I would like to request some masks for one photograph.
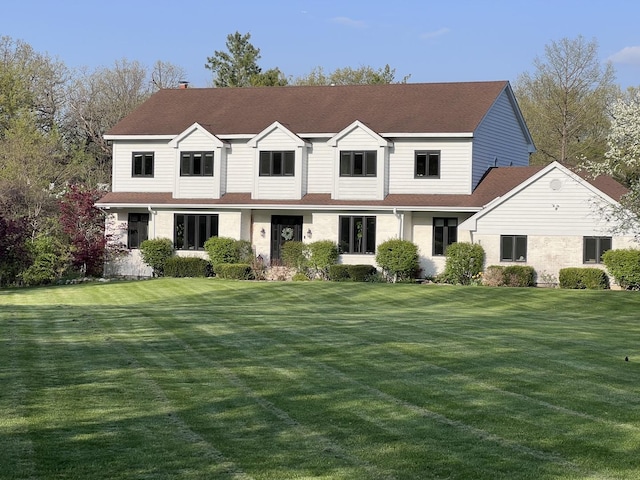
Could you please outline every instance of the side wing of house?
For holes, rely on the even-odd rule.
[[[464,239],[482,245],[486,253],[486,265],[508,265],[517,264],[533,266],[537,274],[539,283],[543,279],[557,279],[560,268],[591,266],[603,268],[600,257],[603,252],[612,248],[626,248],[633,244],[633,237],[611,235],[613,225],[605,214],[606,210],[617,202],[604,192],[596,188],[589,182],[557,163],[552,163],[501,197],[490,203],[460,225],[460,236]]]
[[[487,170],[492,167],[511,166],[525,166],[529,164],[529,157],[535,150],[532,138],[522,116],[511,88],[507,85],[498,97],[483,119],[474,133],[472,169],[472,188],[476,187]]]

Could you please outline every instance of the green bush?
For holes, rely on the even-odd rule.
[[[394,281],[410,279],[414,277],[419,268],[418,255],[418,246],[408,240],[393,239],[382,243],[377,247],[376,261],[386,276]]]
[[[294,274],[292,278],[292,281],[308,281],[310,280],[309,277],[305,274],[301,272],[297,272],[299,273]]]
[[[559,271],[559,284],[560,288],[571,289],[609,289],[609,284],[608,277],[605,271],[597,268],[564,268]]]
[[[166,262],[174,253],[172,241],[167,238],[160,238],[156,239],[150,239],[143,241],[140,245],[140,250],[143,261],[152,268],[153,276],[156,277],[160,277],[164,275],[164,266]]]
[[[329,267],[328,273],[330,281],[345,281],[349,279],[348,265],[340,264],[334,264]]]
[[[251,265],[244,263],[222,263],[214,266],[214,271],[217,277],[224,279],[246,280],[252,278],[251,271]]]
[[[69,255],[61,242],[54,237],[48,236],[41,236],[27,244],[34,262],[29,267],[18,275],[25,285],[43,285],[52,283],[64,275],[69,266]]]
[[[305,271],[307,267],[308,249],[307,245],[300,241],[286,241],[281,248],[281,261],[284,266],[296,269],[299,273]]]
[[[175,256],[170,258],[165,262],[164,273],[165,277],[209,277],[212,273],[211,264],[205,259],[197,257],[183,257]]]
[[[337,263],[339,256],[338,248],[336,244],[328,239],[309,243],[307,247],[308,256],[307,265],[312,270],[314,275],[318,276],[324,279],[329,278],[329,268]]]
[[[237,263],[240,261],[239,254],[238,241],[235,239],[227,237],[210,237],[204,244],[204,248],[208,255],[212,265],[227,263]]]
[[[331,281],[351,281],[360,282],[371,281],[372,279],[378,272],[375,266],[367,264],[357,264],[353,265],[341,264],[330,265],[328,276]]]
[[[634,249],[618,249],[606,251],[602,256],[602,260],[608,271],[614,278],[616,282],[621,288],[635,290],[640,289],[640,250]]]
[[[450,244],[446,252],[446,263],[443,277],[446,278],[447,283],[470,285],[473,278],[478,276],[482,269],[484,263],[485,253],[481,245],[463,242]]]
[[[518,265],[511,265],[503,267],[503,285],[511,287],[534,287],[535,271],[532,266]]]
[[[496,265],[491,265],[486,268],[484,273],[482,283],[486,286],[504,286],[504,266]]]
[[[363,282],[367,281],[378,272],[375,266],[366,264],[357,264],[355,265],[347,265],[347,270],[349,278],[353,281],[358,282]]]

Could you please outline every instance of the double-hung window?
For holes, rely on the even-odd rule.
[[[339,216],[339,249],[341,254],[371,254],[375,253],[376,237],[376,217],[372,216]]]
[[[208,152],[181,152],[180,173],[181,176],[213,176],[214,162],[214,152]]]
[[[218,215],[186,214],[175,214],[175,220],[174,243],[176,250],[200,250],[204,249],[204,243],[211,237],[218,236]]]
[[[132,177],[154,177],[154,152],[132,152]]]
[[[375,177],[377,174],[377,151],[340,151],[340,177],[363,176]]]
[[[441,256],[446,254],[447,247],[453,243],[457,242],[457,232],[458,218],[433,218],[433,256]]]
[[[295,151],[261,151],[259,159],[259,176],[295,176]]]
[[[414,172],[415,178],[439,178],[440,174],[440,151],[415,151],[415,170]]]
[[[603,253],[612,248],[612,237],[583,237],[583,263],[592,263],[597,264],[602,263],[602,258]]]
[[[135,249],[139,248],[142,242],[148,239],[148,235],[149,213],[129,213],[128,217],[127,240],[127,247],[130,249]]]
[[[500,247],[500,261],[526,262],[527,256],[527,236],[521,235],[502,235],[500,239],[501,242]]]

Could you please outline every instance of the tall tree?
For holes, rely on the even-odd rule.
[[[296,85],[346,85],[369,84],[377,84],[406,83],[411,75],[404,76],[402,80],[396,82],[395,75],[396,69],[392,69],[388,64],[383,67],[376,69],[370,66],[362,66],[356,69],[349,67],[339,68],[325,75],[324,69],[320,66],[315,68],[308,74],[297,78],[293,83]]]
[[[151,72],[151,82],[153,91],[168,88],[177,88],[181,82],[186,80],[186,71],[181,67],[168,62],[158,60],[154,65]]]
[[[607,138],[607,150],[604,156],[604,160],[590,161],[586,163],[587,168],[595,175],[605,174],[610,175],[629,187],[629,193],[622,198],[620,208],[608,208],[605,215],[616,220],[618,227],[616,233],[634,233],[637,237],[640,236],[640,88],[630,88],[625,94],[621,94],[611,106],[611,128]]]
[[[243,35],[236,31],[236,32],[227,36],[226,45],[228,52],[216,50],[213,56],[207,58],[206,68],[211,70],[215,76],[213,81],[215,87],[246,87],[252,85],[251,81],[252,77],[261,73],[261,69],[256,62],[260,59],[260,50],[252,45],[249,40],[251,36],[249,32]]]
[[[535,73],[523,73],[518,79],[514,89],[521,109],[532,134],[537,150],[532,159],[532,163],[544,164],[556,161],[571,165],[579,164],[585,158],[591,159],[602,158],[606,149],[606,137],[609,126],[607,107],[616,91],[613,66],[609,63],[602,65],[598,58],[598,45],[595,40],[586,41],[581,35],[574,39],[563,38],[545,46],[545,57],[534,59]]]
[[[79,76],[70,88],[69,99],[69,116],[68,121],[75,127],[78,140],[86,151],[93,155],[97,160],[97,167],[102,171],[103,182],[108,183],[110,171],[111,147],[105,139],[103,134],[149,97],[152,91],[148,79],[147,71],[139,62],[122,59],[115,62],[112,68],[100,68],[90,73],[85,72]]]

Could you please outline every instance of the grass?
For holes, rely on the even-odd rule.
[[[640,479],[640,298],[636,292],[586,291],[311,282],[293,283],[260,283],[188,279],[158,280],[0,291],[0,479],[392,479]]]

